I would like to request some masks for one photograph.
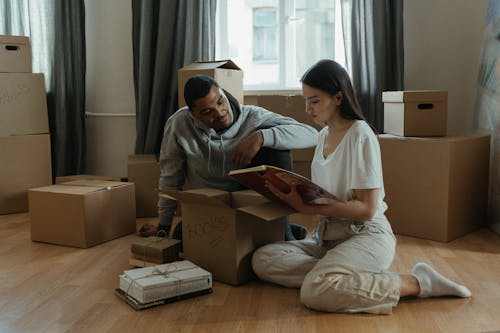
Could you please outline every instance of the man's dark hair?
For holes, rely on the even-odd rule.
[[[220,87],[218,83],[212,77],[205,75],[196,75],[189,78],[184,87],[184,97],[187,105],[191,110],[195,105],[195,101],[208,95],[212,86]]]

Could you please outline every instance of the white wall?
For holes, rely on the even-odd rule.
[[[405,90],[448,90],[448,132],[460,132],[469,131],[472,127],[479,59],[487,4],[487,0],[405,0],[404,4],[405,86]]]
[[[131,1],[111,0],[85,0],[86,14],[87,70],[86,81],[86,98],[88,115],[86,124],[87,128],[87,159],[86,172],[94,174],[123,177],[127,176],[127,159],[129,154],[133,154],[136,134],[135,123],[135,104],[133,84],[132,22]]]

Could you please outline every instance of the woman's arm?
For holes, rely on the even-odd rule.
[[[280,191],[270,183],[265,183],[268,187],[277,197],[286,202],[298,212],[306,214],[317,214],[325,216],[350,219],[353,220],[364,221],[372,219],[376,212],[378,201],[378,189],[358,189],[354,190],[355,195],[355,199],[344,202],[340,201],[333,201],[329,204],[325,205],[310,204],[304,203],[297,191],[295,186],[292,186],[290,193],[285,193]]]

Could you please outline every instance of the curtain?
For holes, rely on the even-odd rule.
[[[33,72],[39,72],[44,73],[47,93],[47,101],[52,154],[52,162],[53,176],[82,173],[84,168],[85,154],[85,74],[86,67],[85,48],[85,15],[84,0],[22,0],[16,1],[0,0],[0,34],[29,36],[32,49]]]
[[[403,21],[403,0],[341,0],[342,24],[346,56],[346,63],[347,69],[350,74],[360,102],[361,107],[366,117],[376,128],[379,132],[383,132],[383,113],[382,92],[392,90],[403,90],[404,80],[404,68]]]
[[[203,61],[214,60],[215,50],[215,20],[216,0],[171,0],[167,1],[153,0],[132,0],[133,30],[134,80],[136,104],[136,124],[137,134],[135,150],[136,154],[158,154],[160,149],[164,125],[169,116],[177,110],[177,70],[182,67],[194,61]]]
[[[478,79],[478,88],[476,100],[475,115],[475,127],[480,130],[489,132],[491,136],[491,140],[489,198],[489,224],[494,231],[500,234],[500,1],[496,0],[490,0],[487,10],[480,60]]]

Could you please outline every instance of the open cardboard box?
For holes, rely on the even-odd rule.
[[[179,200],[182,205],[183,244],[184,258],[189,260],[212,273],[215,280],[235,285],[242,284],[254,278],[254,274],[251,266],[251,260],[254,250],[266,244],[284,240],[284,218],[295,211],[291,208],[276,202],[271,202],[259,194],[251,190],[232,192],[204,188],[185,191],[166,190],[159,195]]]

